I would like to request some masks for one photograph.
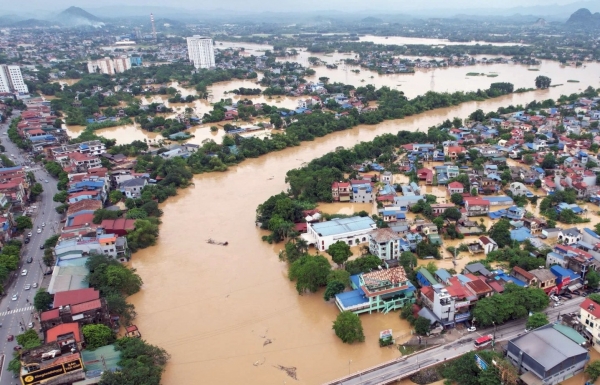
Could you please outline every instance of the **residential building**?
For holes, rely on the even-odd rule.
[[[29,93],[27,85],[25,83],[19,66],[13,65],[8,65],[2,64],[0,67],[0,93],[16,93],[27,94]]]
[[[600,305],[588,298],[586,298],[580,305],[579,321],[583,326],[582,330],[585,336],[590,342],[596,351],[600,352]]]
[[[309,245],[313,245],[321,251],[327,250],[331,244],[342,241],[351,246],[368,242],[368,235],[372,230],[376,229],[376,223],[369,217],[354,216],[349,218],[337,218],[330,221],[315,223],[309,223],[307,226],[307,233],[302,235],[307,241]]]
[[[346,202],[350,202],[351,198],[351,194],[352,190],[349,182],[334,182],[332,185],[332,196],[334,201]]]
[[[482,246],[483,250],[486,255],[489,253],[498,249],[498,246],[496,242],[491,238],[487,236],[482,236],[478,239],[478,243]]]
[[[188,55],[189,59],[193,64],[196,69],[205,68],[215,68],[215,61],[213,41],[211,38],[195,35],[191,37],[187,37],[187,41]]]
[[[516,366],[519,373],[523,373],[520,377],[525,384],[541,384],[555,385],[583,371],[585,365],[589,359],[589,352],[572,339],[568,337],[568,333],[563,333],[551,323],[542,327],[516,337],[508,341],[507,356],[512,363]]]
[[[43,330],[47,330],[59,325],[75,322],[81,325],[94,324],[103,324],[107,326],[112,326],[109,312],[104,297],[74,305],[61,306],[41,313],[40,322]]]
[[[125,236],[131,231],[135,230],[135,219],[117,218],[119,219],[106,219],[102,221],[99,227],[107,234],[114,234],[118,236]]]
[[[126,180],[119,185],[119,189],[127,198],[131,198],[135,199],[140,197],[143,189],[148,183],[145,178],[136,178],[134,179]]]
[[[574,244],[582,240],[582,234],[580,233],[578,228],[573,227],[573,228],[566,229],[562,230],[558,233],[558,241],[562,241],[563,244],[565,244],[569,245]]]
[[[455,181],[448,184],[447,189],[448,187],[448,193],[451,195],[455,193],[463,194],[464,192],[464,187],[462,183],[458,182]]]
[[[375,270],[372,272],[351,276],[353,291],[341,293],[336,295],[336,304],[341,311],[351,311],[356,314],[365,313],[380,312],[387,313],[391,311],[400,309],[406,305],[411,304],[415,302],[415,293],[416,289],[412,283],[407,278],[403,267],[400,266],[389,269]]]
[[[400,254],[399,243],[400,237],[396,232],[389,228],[380,228],[369,233],[369,250],[371,254],[376,256],[383,260],[396,259],[398,258]]]
[[[548,294],[556,292],[556,277],[549,269],[543,268],[537,268],[539,269],[530,270],[529,273],[536,277],[538,283],[538,287],[544,290]]]
[[[466,214],[468,217],[473,216],[479,216],[488,215],[490,207],[490,202],[486,200],[481,199],[474,197],[468,197],[464,198]]]
[[[111,57],[106,57],[102,59],[88,61],[87,66],[89,73],[99,73],[104,74],[113,75],[117,73],[121,73],[131,68],[131,61],[127,56],[124,56],[113,59],[109,58]]]
[[[539,285],[539,279],[533,274],[518,266],[514,266],[512,271],[512,275],[516,278],[520,280],[525,282],[528,286],[534,287],[538,287]]]
[[[351,198],[351,202],[358,203],[372,203],[374,199],[374,193],[373,189],[372,182],[365,180],[351,180],[351,187],[352,193]]]
[[[57,308],[65,306],[70,306],[95,300],[100,298],[100,294],[99,291],[93,288],[84,288],[86,289],[64,291],[60,291],[55,293],[53,303],[53,308]]]

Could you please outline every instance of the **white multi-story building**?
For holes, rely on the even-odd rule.
[[[113,75],[117,73],[121,73],[131,68],[131,62],[129,58],[125,56],[113,59],[106,57],[102,59],[88,61],[88,73],[98,73]]]
[[[189,59],[194,65],[196,69],[203,68],[211,68],[215,67],[215,60],[213,42],[211,38],[202,37],[198,35],[196,35],[187,38],[187,42]]]
[[[19,66],[11,65],[0,65],[0,92],[7,93],[16,92],[25,94],[29,93],[28,88],[23,79],[20,68]]]

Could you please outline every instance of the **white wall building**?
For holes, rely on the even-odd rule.
[[[369,217],[362,217],[356,216],[348,218],[337,218],[330,221],[315,223],[308,223],[307,233],[302,236],[307,240],[309,244],[313,244],[317,248],[323,251],[328,249],[331,244],[342,241],[351,246],[369,242],[369,233],[376,228],[376,223]]]
[[[0,92],[5,93],[9,93],[14,92],[27,94],[29,93],[27,85],[25,83],[19,66],[11,65],[0,65]]]
[[[213,41],[211,38],[202,37],[198,35],[196,35],[187,38],[188,53],[189,59],[194,65],[196,69],[203,68],[211,68],[215,67],[215,61]]]
[[[131,68],[131,60],[127,56],[123,56],[113,59],[109,58],[111,57],[106,57],[102,59],[88,61],[88,73],[99,73],[112,75],[117,73],[121,73]]]

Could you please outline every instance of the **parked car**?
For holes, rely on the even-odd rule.
[[[575,295],[581,295],[580,291],[576,290],[575,289],[572,293]]]
[[[32,237],[33,233],[32,235],[32,232],[29,232],[27,236],[27,237],[31,238],[29,237]]]
[[[44,249],[44,244],[41,244],[40,247],[40,249]]]
[[[30,238],[26,237],[28,238],[25,238],[24,243],[27,244],[30,242]]]
[[[7,341],[10,342],[14,340],[14,335],[8,335],[7,337]]]
[[[33,259],[32,257],[28,257],[26,261],[28,263],[32,263]]]
[[[46,226],[45,222],[43,222],[41,226],[44,227]]]
[[[28,325],[28,328],[31,329],[34,327],[34,323],[32,322],[31,321]]]
[[[476,331],[476,327],[474,326],[472,326],[468,328],[467,329],[468,332],[472,332]]]
[[[33,288],[37,288],[38,287],[38,283],[34,282],[32,285]]]
[[[37,231],[38,234],[42,232],[42,229],[40,228],[38,228]]]
[[[18,351],[22,349],[22,347],[18,345],[14,347],[13,348],[14,351]]]
[[[47,179],[43,181],[46,183],[50,183],[49,182]]]
[[[12,301],[16,301],[18,298],[18,294],[14,294],[12,297]]]
[[[564,293],[561,295],[569,299],[571,299],[574,297],[570,294],[568,293]]]
[[[28,270],[27,269],[23,269],[21,273],[22,276],[26,276],[28,274]]]

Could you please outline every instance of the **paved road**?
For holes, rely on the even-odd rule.
[[[454,342],[447,344],[438,347],[410,357],[403,361],[393,362],[374,370],[364,374],[354,374],[348,377],[328,383],[328,384],[345,385],[379,385],[388,383],[399,376],[409,374],[436,363],[442,361],[453,358],[468,352],[474,350],[473,341],[483,335],[494,334],[494,328],[486,328],[473,333],[466,333],[460,338]],[[496,332],[496,341],[504,341],[525,333],[525,320],[516,320],[497,327]],[[559,314],[563,314],[573,312],[579,312],[579,304],[585,299],[579,296],[565,302],[564,305],[554,308],[550,308],[545,311],[551,322],[556,321]],[[459,333],[456,330],[452,333]]]
[[[8,335],[17,335],[22,333],[20,323],[26,326],[30,321],[35,323],[35,329],[39,331],[39,322],[34,318],[33,299],[37,289],[24,290],[25,285],[36,283],[41,286],[44,272],[48,270],[42,262],[43,252],[40,248],[48,237],[55,234],[59,230],[60,218],[54,209],[58,204],[51,199],[57,193],[56,180],[47,174],[43,168],[35,165],[31,165],[31,170],[34,174],[37,181],[42,184],[44,191],[31,206],[36,206],[32,217],[33,225],[31,242],[23,247],[19,269],[14,273],[19,275],[10,287],[5,288],[6,294],[0,301],[0,349],[4,355],[4,359],[0,374],[0,385],[13,385],[16,380],[12,379],[12,373],[6,371],[7,364],[12,358],[13,348],[17,345],[16,340],[12,342],[7,341]],[[6,150],[6,156],[15,155],[14,162],[20,165],[27,165],[30,161],[27,154],[20,151],[5,135],[10,121],[0,126],[0,139]],[[25,263],[29,256],[33,258],[33,263]],[[27,275],[21,275],[22,269],[27,269]],[[11,300],[14,293],[18,296],[16,301]],[[38,226],[42,229],[41,234],[36,233]],[[17,111],[15,117],[20,115]],[[46,226],[42,227],[43,222]]]

